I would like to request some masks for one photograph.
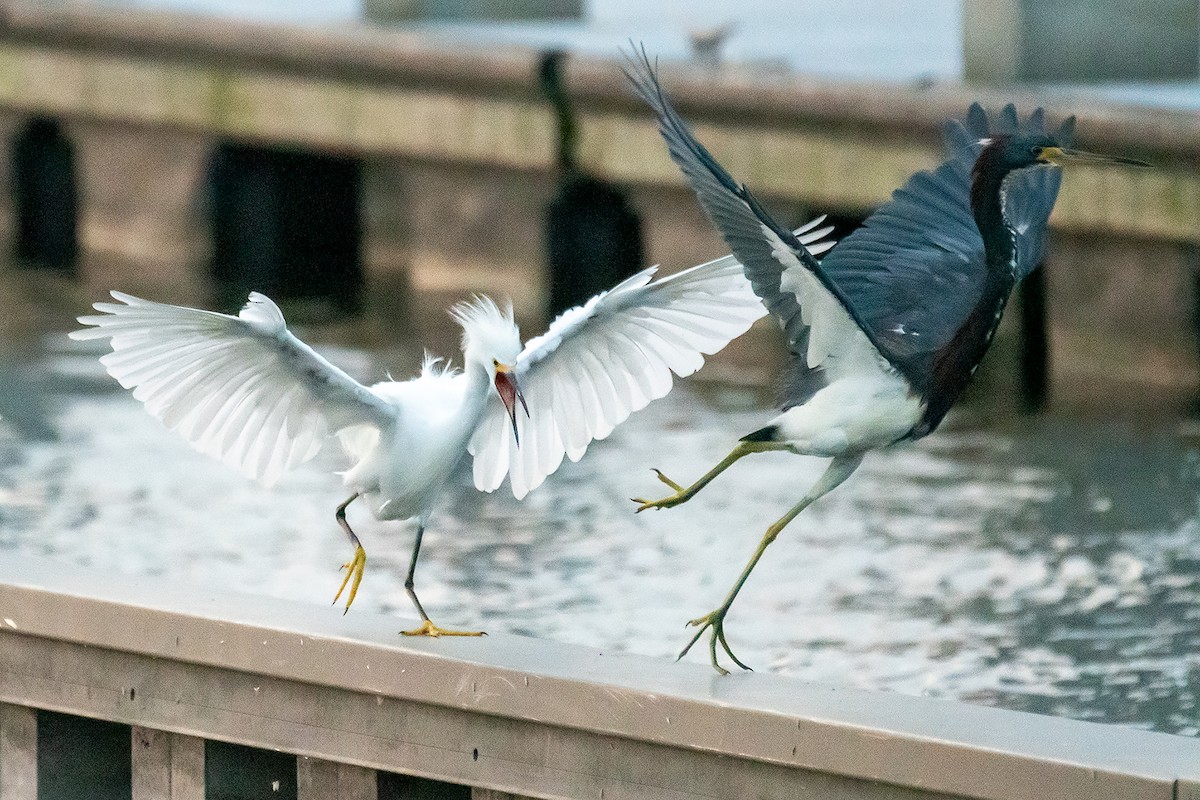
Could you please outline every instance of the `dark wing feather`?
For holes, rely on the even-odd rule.
[[[697,195],[701,206],[720,231],[734,254],[743,264],[754,291],[783,326],[792,352],[803,358],[808,348],[810,322],[806,320],[796,293],[782,285],[785,270],[798,265],[815,277],[852,318],[853,312],[837,287],[829,281],[816,258],[793,233],[770,216],[751,193],[728,173],[695,138],[663,92],[655,71],[643,49],[628,56],[625,73],[637,93],[653,110],[658,118],[660,130],[672,157]]]
[[[918,172],[865,222],[864,226],[843,239],[821,263],[828,276],[847,296],[859,319],[866,321],[882,353],[919,387],[925,384],[934,353],[948,343],[975,306],[981,292],[985,275],[984,245],[970,207],[971,171],[986,138],[996,135],[1044,130],[1044,114],[1036,112],[1022,124],[1012,106],[1006,107],[993,127],[981,107],[974,103],[964,121],[947,124],[948,159],[932,172]],[[1014,172],[1007,182],[1006,215],[1017,233],[1018,281],[1038,266],[1044,251],[1049,217],[1060,185],[1059,170],[1047,167]]]
[[[1052,166],[1021,170],[1009,177],[1005,213],[1017,234],[1017,281],[1022,280],[1040,264],[1044,257],[1048,233],[1048,221],[1057,198],[1061,183],[1062,171]],[[1060,127],[1055,136],[1061,146],[1070,148],[1074,139],[1074,117],[1069,117]],[[1044,111],[1038,107],[1021,131],[1045,132]]]
[[[978,103],[971,106],[965,120],[947,126],[948,159],[934,171],[917,173],[856,231],[836,245],[820,263],[765,213],[745,187],[737,183],[696,140],[667,100],[644,51],[630,59],[626,73],[639,95],[653,108],[672,156],[699,197],[700,202],[741,261],[756,293],[783,323],[794,353],[805,355],[806,337],[821,337],[821,330],[806,322],[801,311],[804,294],[790,278],[799,265],[825,288],[880,353],[920,389],[927,385],[935,353],[948,344],[975,307],[982,293],[986,268],[983,241],[971,211],[970,192],[973,168],[986,138],[1020,132],[1044,132],[1044,114],[1039,110],[1022,123],[1011,104],[992,123]],[[1056,168],[1034,168],[1012,174],[1007,183],[1006,213],[1017,234],[1018,280],[1037,266],[1044,250],[1049,215],[1056,200],[1060,178]],[[1059,133],[1070,137],[1070,122]],[[813,348],[818,354],[824,350],[823,341]],[[806,379],[810,370],[801,369],[798,374]]]

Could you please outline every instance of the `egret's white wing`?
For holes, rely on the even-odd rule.
[[[254,292],[238,316],[158,303],[113,291],[117,303],[97,303],[93,307],[102,314],[78,318],[89,327],[69,334],[74,339],[109,338],[113,352],[100,358],[109,373],[143,403],[148,411],[198,449],[240,470],[246,476],[270,485],[285,471],[315,456],[329,432],[365,423],[382,429],[395,418],[394,408],[324,359],[288,331],[281,311],[268,297]]]
[[[670,392],[673,374],[685,377],[701,367],[704,355],[716,353],[766,313],[734,256],[727,257],[651,282],[655,267],[640,272],[582,306],[563,312],[543,335],[528,342],[517,363],[517,377],[529,407],[529,415],[518,414],[520,446],[516,445],[508,418],[499,399],[493,396],[480,426],[470,442],[476,487],[493,492],[509,474],[514,495],[519,499],[557,469],[565,456],[577,462],[593,439],[602,439],[633,412]]]

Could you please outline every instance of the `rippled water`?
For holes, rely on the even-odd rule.
[[[729,639],[742,659],[759,668],[842,685],[953,697],[973,702],[1198,735],[1200,680],[1200,448],[1174,420],[1135,426],[1057,417],[996,419],[968,409],[928,440],[869,456],[857,475],[794,522],[767,553],[729,616]],[[465,473],[447,494],[428,534],[417,579],[424,603],[439,623],[549,638],[664,658],[664,668],[688,637],[682,623],[718,604],[766,527],[798,499],[824,468],[821,460],[770,453],[745,459],[686,506],[636,515],[628,498],[661,491],[648,468],[656,465],[681,482],[695,477],[773,413],[753,391],[693,381],[634,417],[578,464],[568,464],[521,504],[505,493],[478,494]],[[150,574],[328,604],[349,549],[331,517],[346,492],[330,471],[341,465],[333,449],[268,491],[188,449],[102,374],[93,354],[52,335],[0,367],[0,558],[36,554],[123,574]],[[358,507],[350,515],[372,559],[356,606],[414,616],[402,589],[413,532],[407,524],[375,522]],[[377,377],[382,371],[362,350],[326,350],[357,375]]]

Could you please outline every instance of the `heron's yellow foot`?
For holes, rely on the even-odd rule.
[[[419,628],[409,630],[401,631],[402,635],[409,636],[428,636],[432,637],[449,636],[487,636],[486,632],[480,631],[464,631],[445,629],[435,625],[431,620],[426,619]]]
[[[344,614],[348,611],[355,598],[364,573],[366,556],[364,548],[360,544],[356,549],[351,561],[342,565],[341,569],[346,570],[346,574],[333,601],[335,605],[349,583],[349,592]]]
[[[731,649],[726,639],[724,631],[724,619],[729,609],[727,605],[701,617],[688,621],[687,626],[700,628],[677,657],[677,661],[683,657],[707,630],[711,633],[709,646],[711,663],[714,669],[721,675],[728,675],[729,671],[722,667],[717,660],[717,652],[716,648],[719,641],[723,650],[735,664],[745,670],[752,671],[750,667],[738,659]]]
[[[631,498],[633,502],[640,504],[635,513],[652,508],[657,509],[669,508],[680,504],[689,500],[694,493],[674,481],[657,469],[652,469],[660,481],[675,490],[675,493],[659,500],[648,500],[644,498]]]

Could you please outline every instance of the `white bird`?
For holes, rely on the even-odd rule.
[[[113,291],[117,303],[96,303],[98,314],[78,318],[87,328],[70,333],[73,339],[109,338],[113,352],[100,358],[107,369],[148,411],[197,448],[267,485],[316,454],[330,434],[336,434],[353,464],[342,476],[352,495],[336,509],[335,518],[355,549],[334,603],[349,583],[347,611],[356,596],[365,566],[365,551],[346,519],[347,506],[361,496],[379,520],[417,520],[417,531],[405,587],[423,622],[407,635],[479,635],[435,626],[418,599],[413,581],[422,538],[436,501],[459,461],[472,454],[476,488],[491,493],[508,475],[514,496],[520,499],[557,469],[565,457],[577,462],[593,439],[603,439],[631,413],[670,392],[673,374],[686,377],[766,312],[735,259],[730,256],[651,282],[656,268],[648,268],[557,318],[543,335],[522,346],[510,306],[503,310],[485,296],[455,306],[450,312],[463,329],[463,370],[456,372],[428,356],[419,377],[362,386],[289,332],[280,309],[266,296],[254,292],[238,316],[157,303]],[[832,243],[818,241],[829,229],[812,230],[819,219],[797,232],[820,253]]]

